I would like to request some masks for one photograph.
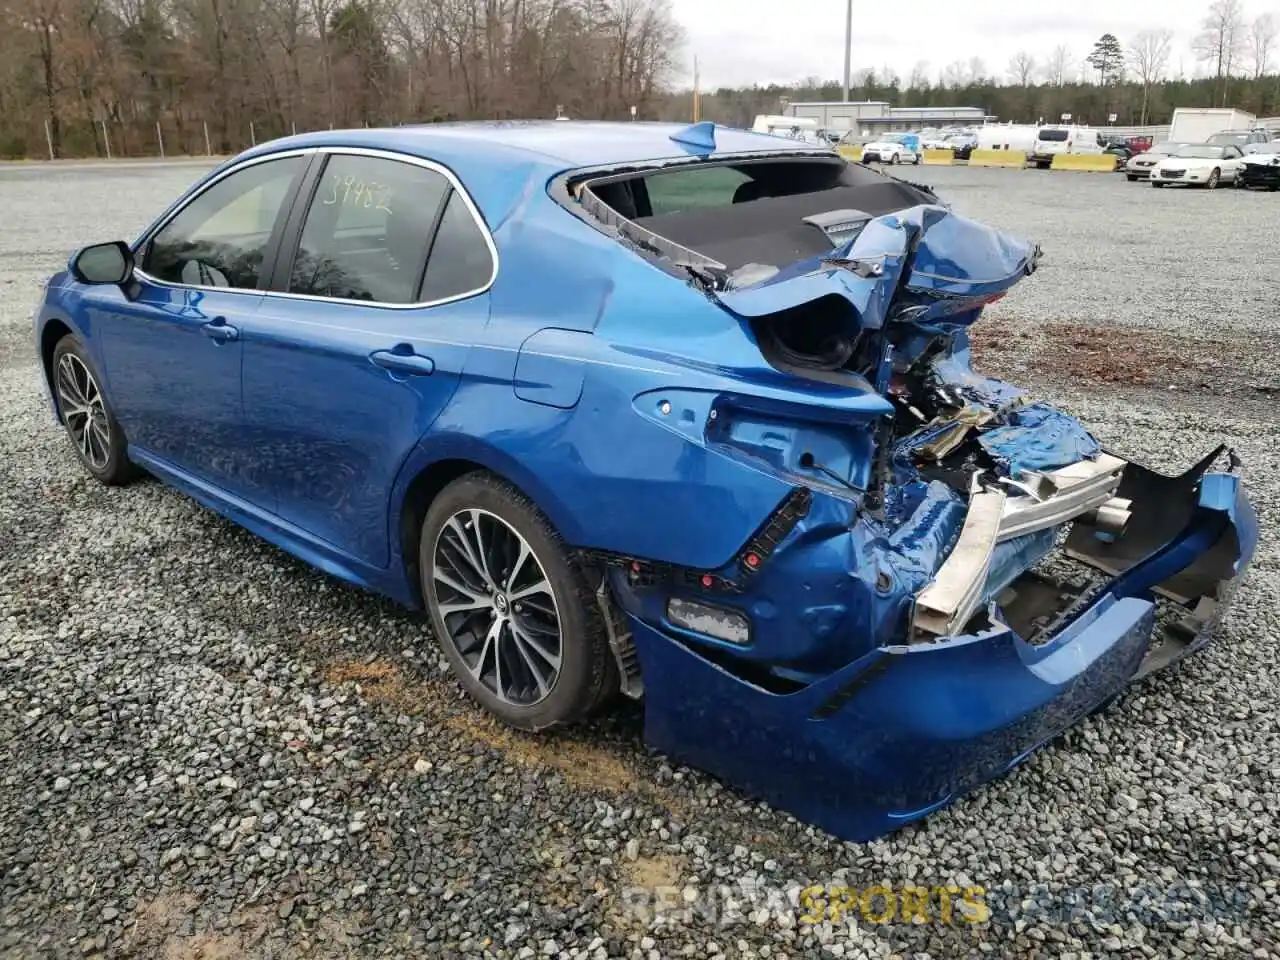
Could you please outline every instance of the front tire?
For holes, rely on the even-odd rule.
[[[611,678],[608,662],[612,655],[601,615],[584,572],[545,516],[516,488],[491,474],[475,471],[451,483],[433,500],[422,525],[419,552],[423,596],[439,646],[464,687],[485,709],[512,726],[532,731],[584,719],[606,698]]]
[[[891,154],[888,161],[889,165],[896,165],[899,161],[899,156],[896,152]]]
[[[1220,171],[1216,168],[1211,171],[1211,173],[1205,183],[1205,188],[1211,190],[1215,189],[1218,187],[1220,180]]]
[[[105,485],[114,486],[125,484],[135,477],[137,472],[127,455],[127,440],[101,388],[101,380],[85,347],[73,334],[67,334],[54,347],[51,369],[52,387],[60,416],[80,462],[93,477]]]

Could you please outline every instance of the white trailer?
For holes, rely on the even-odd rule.
[[[1202,143],[1215,133],[1228,130],[1243,131],[1252,129],[1256,123],[1256,117],[1252,113],[1232,108],[1177,108],[1174,112],[1168,140],[1172,142],[1193,143]]]
[[[1034,147],[1038,130],[1037,126],[1018,124],[998,124],[992,123],[977,128],[976,133],[978,142],[976,148],[982,150],[1008,150],[1020,152],[1026,155],[1031,153]]]
[[[812,118],[781,115],[757,115],[751,131],[808,142],[829,144],[816,120]]]

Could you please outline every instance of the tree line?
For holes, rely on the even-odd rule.
[[[1167,125],[1177,107],[1203,107],[1221,104],[1220,83],[1213,78],[1155,81],[1145,85],[1133,78],[1102,85],[1075,80],[1056,83],[1010,84],[986,76],[962,81],[953,86],[934,85],[907,87],[866,73],[858,78],[851,91],[851,98],[885,101],[897,106],[924,107],[976,106],[1003,121],[1056,123],[1063,114],[1070,114],[1074,122],[1106,127],[1112,114],[1116,114],[1116,126]],[[717,89],[700,95],[701,118],[733,126],[749,126],[756,114],[780,112],[788,102],[839,101],[844,93],[840,82],[810,80],[800,84]],[[1280,76],[1272,74],[1256,78],[1237,78],[1232,81],[1227,105],[1245,109],[1260,117],[1280,116]],[[664,98],[656,117],[673,121],[690,119],[692,96],[688,91],[671,93]]]
[[[684,50],[669,0],[0,0],[0,156],[79,156],[172,153],[228,153],[291,131],[455,119],[550,117],[613,119],[691,119],[694,93],[669,88]],[[1168,29],[1149,29],[1123,39],[1107,32],[1088,50],[1019,51],[1001,71],[975,56],[934,69],[920,61],[905,78],[889,67],[861,69],[855,76],[850,96],[913,107],[978,106],[1002,120],[1048,122],[1068,112],[1075,120],[1101,125],[1114,113],[1120,125],[1166,124],[1177,106],[1235,105],[1261,116],[1280,115],[1280,79],[1276,70],[1277,22],[1269,13],[1247,19],[1241,0],[1211,0],[1190,51],[1199,75],[1189,78]],[[842,99],[842,85],[810,78],[798,84],[725,88],[701,93],[700,115],[722,123],[747,127],[758,113],[777,113],[787,101]]]
[[[0,156],[156,154],[162,141],[171,153],[233,152],[268,138],[302,130],[456,119],[576,116],[626,119],[633,105],[643,117],[657,112],[683,39],[666,0],[0,0]]]

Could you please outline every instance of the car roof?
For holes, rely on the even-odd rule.
[[[681,123],[530,120],[526,121],[484,121],[424,124],[359,130],[322,131],[272,141],[268,146],[275,150],[296,147],[333,145],[378,148],[444,161],[445,156],[462,160],[471,157],[503,158],[515,162],[532,162],[566,169],[702,155],[704,151],[672,140],[671,136],[689,127]],[[812,152],[812,145],[793,142],[785,138],[726,127],[715,126],[716,149],[711,155],[766,151]]]
[[[559,173],[582,168],[623,166],[634,163],[699,157],[714,161],[744,154],[823,154],[837,159],[834,149],[810,142],[716,126],[714,151],[672,140],[672,135],[689,128],[688,124],[648,122],[606,122],[534,120],[456,122],[311,132],[269,141],[226,161],[223,168],[250,158],[289,150],[327,148],[382,150],[433,161],[451,170],[465,186],[494,232],[523,201],[531,182],[545,182]]]

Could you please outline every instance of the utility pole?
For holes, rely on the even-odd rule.
[[[846,0],[846,24],[844,58],[844,91],[843,100],[848,103],[850,99],[851,77],[851,52],[852,30],[852,18],[853,0]]]

